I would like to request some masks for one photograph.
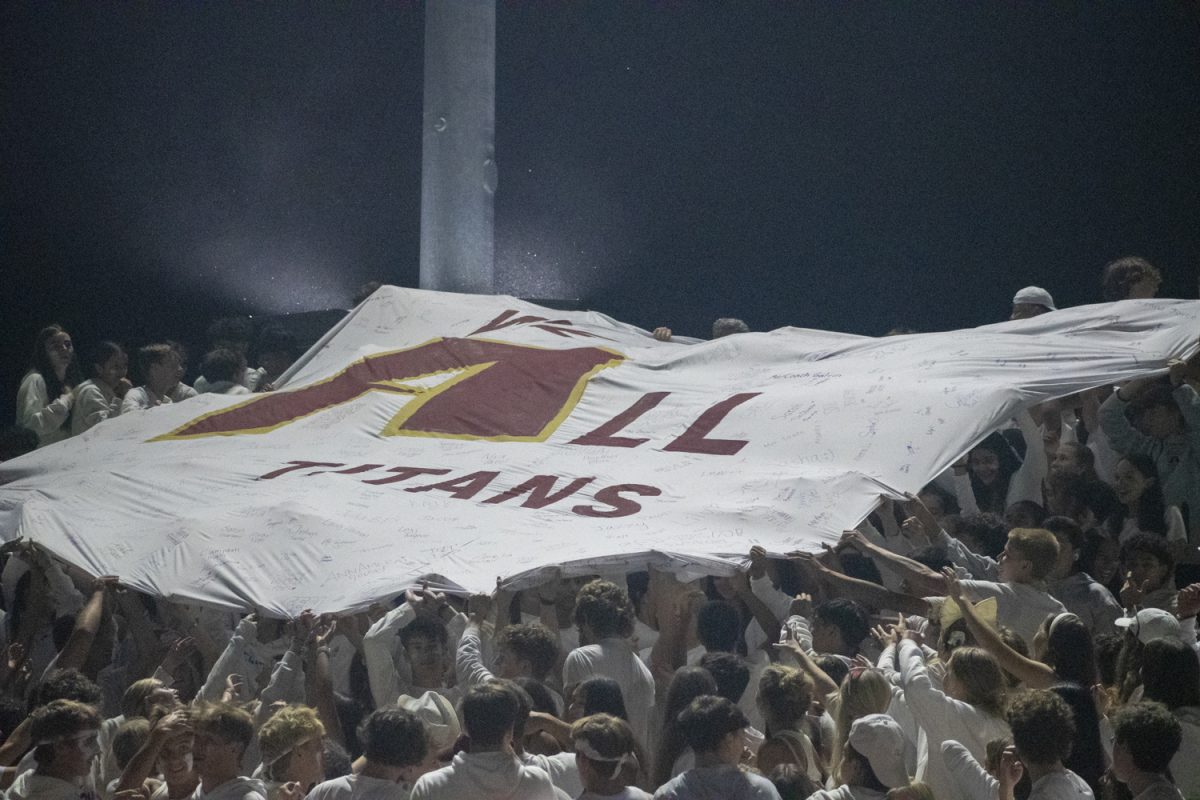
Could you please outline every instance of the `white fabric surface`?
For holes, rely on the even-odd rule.
[[[1195,351],[1200,301],[1149,300],[1087,306],[963,331],[876,338],[798,329],[742,334],[701,343],[657,342],[648,333],[593,312],[556,312],[513,299],[384,287],[352,312],[277,382],[281,390],[251,397],[204,395],[111,419],[79,436],[0,465],[0,537],[26,536],[94,574],[116,574],[135,589],[192,602],[290,617],[305,609],[339,611],[366,607],[433,572],[447,588],[489,592],[500,574],[515,588],[539,580],[547,566],[564,564],[569,575],[644,565],[650,557],[666,568],[719,571],[757,542],[773,553],[816,548],[865,518],[881,492],[914,492],[1029,403],[1164,370],[1168,359]]]

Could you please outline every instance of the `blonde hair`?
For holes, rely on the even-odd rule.
[[[127,688],[122,697],[121,706],[122,715],[128,719],[136,717],[149,717],[151,712],[148,702],[153,692],[166,686],[163,682],[154,678],[145,678],[134,682]]]
[[[314,709],[306,706],[289,705],[279,711],[263,724],[259,731],[259,743],[264,771],[269,779],[275,780],[277,775],[283,772],[286,765],[287,757],[294,748],[314,738],[324,736],[325,730]]]
[[[1018,551],[1023,558],[1032,562],[1032,574],[1035,579],[1042,580],[1053,570],[1059,553],[1060,545],[1054,534],[1048,530],[1040,528],[1014,528],[1009,533],[1007,542],[1009,547]]]
[[[836,736],[833,744],[831,764],[831,773],[839,776],[847,745],[850,728],[854,721],[867,715],[886,713],[892,697],[891,685],[883,673],[877,670],[870,669],[848,674],[843,681],[835,703]]]
[[[906,786],[893,789],[888,792],[886,796],[889,800],[936,800],[934,793],[929,785],[921,781],[912,781]]]
[[[774,664],[765,668],[761,676],[758,688],[758,700],[767,722],[767,735],[771,736],[781,732],[774,729],[773,721],[785,729],[794,727],[805,718],[812,703],[814,688],[813,680],[806,674],[797,669],[784,665]]]
[[[992,655],[977,647],[960,647],[954,651],[946,665],[948,674],[952,674],[962,686],[965,694],[964,701],[996,717],[1003,717],[1005,713],[1006,697],[1006,682],[1005,675],[999,664]]]

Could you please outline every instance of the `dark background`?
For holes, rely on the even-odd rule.
[[[497,291],[525,296],[569,298],[632,323],[704,336],[716,315],[742,316],[756,330],[791,324],[877,335],[900,323],[926,331],[1006,319],[1014,290],[1037,282],[1063,306],[1098,301],[1100,267],[1121,254],[1146,255],[1166,274],[1160,296],[1195,297],[1200,259],[1200,14],[1195,3],[1017,4],[501,2],[497,11]],[[274,314],[345,306],[367,279],[416,286],[418,266],[423,10],[415,3],[11,3],[0,6],[0,259],[3,277],[0,409],[8,420],[36,330],[48,321],[62,321],[81,347],[103,336],[135,346],[167,335],[190,343],[198,363],[207,322],[224,313]]]

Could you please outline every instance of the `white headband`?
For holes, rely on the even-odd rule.
[[[608,780],[616,780],[624,766],[632,766],[635,770],[639,769],[639,762],[635,753],[625,753],[615,758],[603,756],[596,751],[586,739],[578,738],[574,741],[576,752],[580,753],[590,760],[600,762],[616,764]]]

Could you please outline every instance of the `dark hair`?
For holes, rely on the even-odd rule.
[[[286,329],[272,325],[261,331],[255,343],[255,354],[260,357],[265,353],[284,353],[294,357],[297,346],[296,337]]]
[[[162,362],[171,356],[180,354],[168,343],[155,343],[140,347],[137,352],[137,365],[140,378],[143,383],[147,380],[148,371],[153,366]]]
[[[1003,550],[1006,543],[1008,529],[1003,517],[994,513],[987,512],[962,515],[959,519],[955,533],[957,538],[968,536],[975,540],[982,549],[982,554],[996,559]]]
[[[1055,614],[1047,617],[1043,624],[1047,626],[1045,661],[1054,671],[1060,680],[1070,682],[1089,687],[1095,684],[1097,675],[1095,653],[1091,632],[1085,624],[1077,618],[1062,618],[1055,624],[1051,621],[1059,616]]]
[[[545,679],[557,662],[559,650],[556,637],[541,623],[535,622],[515,625],[505,628],[500,634],[498,644],[512,652],[515,656],[529,662],[533,677],[540,681]]]
[[[1140,533],[1131,537],[1121,546],[1120,559],[1123,565],[1138,553],[1150,555],[1167,567],[1169,572],[1174,570],[1175,561],[1166,538],[1155,534]]]
[[[518,677],[513,679],[513,683],[527,694],[531,703],[531,710],[559,717],[562,713],[549,688],[543,683],[533,678],[525,677]]]
[[[411,766],[422,762],[430,750],[430,735],[418,716],[394,704],[373,711],[359,727],[359,739],[362,743],[362,750],[369,761],[390,766]]]
[[[31,699],[31,708],[44,705],[56,700],[70,700],[92,706],[99,706],[104,696],[100,687],[78,670],[73,669],[56,669],[47,676],[38,687]]]
[[[51,400],[58,398],[63,392],[76,386],[81,380],[77,359],[72,358],[62,380],[59,379],[46,350],[47,341],[61,333],[65,333],[64,329],[58,324],[51,324],[40,330],[35,338],[32,363],[32,369],[40,374],[44,380],[46,385],[47,397]]]
[[[6,740],[27,715],[23,705],[16,699],[12,697],[0,696],[0,745]]]
[[[352,771],[352,760],[348,752],[344,747],[331,737],[327,736],[323,739],[324,777],[326,781],[350,775]]]
[[[1123,636],[1114,632],[1106,632],[1095,635],[1093,640],[1100,682],[1106,686],[1114,686],[1117,681],[1117,665],[1123,644]]]
[[[1059,537],[1065,538],[1073,549],[1079,552],[1085,544],[1085,534],[1081,527],[1071,518],[1064,516],[1050,516],[1043,521],[1042,527]]]
[[[697,637],[707,651],[734,652],[743,629],[740,613],[736,607],[723,600],[712,600],[702,606],[697,615]]]
[[[819,791],[823,788],[813,781],[795,763],[784,763],[777,766],[773,769],[768,777],[782,800],[804,800]]]
[[[849,673],[849,667],[843,659],[831,654],[820,654],[814,660],[815,662],[836,685],[841,686],[843,681]]]
[[[237,744],[244,750],[254,739],[255,733],[253,718],[245,711],[231,704],[223,703],[215,703],[204,706],[194,718],[194,726],[197,732],[205,732],[215,736],[228,743]]]
[[[444,647],[448,645],[448,630],[445,624],[439,619],[426,616],[419,616],[400,630],[399,636],[402,644],[406,646],[415,638],[427,638],[440,644]]]
[[[938,497],[943,507],[943,511],[944,515],[952,515],[959,514],[961,510],[956,497],[935,483],[928,483],[918,493],[918,497],[923,494],[932,494]]]
[[[580,683],[576,690],[580,694],[582,710],[581,718],[598,713],[605,713],[628,721],[629,719],[620,685],[613,679],[600,676],[593,676]]]
[[[625,590],[613,583],[603,580],[594,580],[581,587],[576,597],[574,619],[577,625],[588,625],[597,638],[604,638],[616,636],[627,637],[632,634],[634,625],[634,615],[632,605]]]
[[[1100,530],[1095,528],[1085,531],[1083,545],[1079,550],[1077,556],[1077,562],[1079,570],[1095,578],[1096,572],[1096,562],[1105,546],[1116,542],[1115,538]]]
[[[682,711],[678,720],[685,733],[685,740],[696,754],[711,753],[719,747],[724,737],[731,733],[745,728],[750,724],[743,712],[732,702],[725,698],[707,695],[696,698]]]
[[[668,686],[664,706],[663,725],[653,767],[652,782],[658,787],[671,779],[674,762],[686,748],[682,727],[678,720],[680,713],[696,698],[705,695],[714,695],[718,688],[711,673],[702,667],[685,666],[676,670]]]
[[[1162,486],[1157,467],[1153,459],[1145,454],[1131,453],[1120,458],[1139,472],[1144,479],[1150,481],[1137,502],[1136,523],[1139,530],[1143,532],[1161,534],[1164,538],[1168,532],[1165,515],[1166,507]],[[1121,532],[1128,516],[1128,509],[1122,504],[1118,504],[1107,521],[1107,530],[1111,535],[1118,536]]]
[[[90,346],[87,350],[84,363],[87,368],[88,378],[95,378],[96,368],[102,366],[115,356],[123,355],[125,351],[119,344],[108,340],[104,340]]]
[[[1022,759],[1034,764],[1047,765],[1067,758],[1070,754],[1076,730],[1072,711],[1063,699],[1050,690],[1028,690],[1016,696],[1010,703],[1006,715],[1012,732],[1014,743]]]
[[[1162,703],[1170,710],[1188,706],[1200,706],[1200,662],[1194,649],[1178,639],[1164,638],[1146,643],[1142,656],[1140,670],[1145,699]]]
[[[1047,516],[1045,508],[1040,504],[1030,500],[1019,500],[1007,506],[1005,510],[1006,524],[1008,516],[1015,514],[1023,514],[1029,516],[1033,527],[1041,527],[1043,522]]]
[[[976,477],[974,471],[968,468],[969,480],[979,508],[984,511],[1001,512],[1005,509],[1009,484],[1012,476],[1019,468],[1023,459],[1024,439],[1020,437],[1020,453],[1015,436],[1010,442],[1010,431],[995,431],[970,450],[970,455],[979,450],[985,450],[995,454],[998,460],[998,477],[993,485],[986,485]],[[1020,431],[1012,432],[1020,436]]]
[[[520,701],[510,681],[493,680],[470,688],[462,702],[462,714],[464,727],[473,747],[496,747],[502,743],[506,735],[512,732],[519,713]]]
[[[1127,747],[1137,770],[1151,773],[1164,773],[1168,770],[1170,762],[1180,747],[1182,739],[1181,723],[1162,704],[1151,702],[1141,702],[1123,706],[1110,717],[1116,744]]]
[[[53,760],[54,752],[54,741],[92,729],[100,730],[101,720],[98,712],[90,705],[66,699],[58,699],[34,710],[30,715],[30,737],[35,746],[33,752],[34,758],[40,766],[45,766]]]
[[[244,363],[242,357],[236,351],[226,348],[221,348],[208,352],[204,357],[201,368],[201,374],[209,384],[224,382],[232,382],[238,379],[238,374]]]
[[[954,565],[943,546],[937,545],[928,545],[908,554],[908,558],[919,563],[936,572],[940,572],[943,568]]]
[[[1107,768],[1107,760],[1100,733],[1100,718],[1090,688],[1073,684],[1059,684],[1050,688],[1071,708],[1075,729],[1075,735],[1070,754],[1063,760],[1064,766],[1077,774],[1093,788],[1093,792],[1098,798],[1101,779]]]
[[[128,719],[119,726],[112,740],[111,749],[117,767],[123,770],[136,754],[148,740],[150,735],[150,722],[141,716]]]
[[[1161,272],[1145,259],[1137,256],[1126,256],[1107,263],[1102,271],[1101,282],[1104,301],[1115,301],[1126,299],[1131,287],[1145,278],[1151,276],[1161,278]]]
[[[750,671],[744,660],[735,654],[718,652],[708,653],[701,657],[699,665],[710,672],[716,682],[718,695],[736,703],[740,700],[749,683]]]
[[[844,598],[835,598],[819,604],[814,608],[814,623],[836,627],[848,648],[855,649],[870,633],[870,616],[860,603]]]

